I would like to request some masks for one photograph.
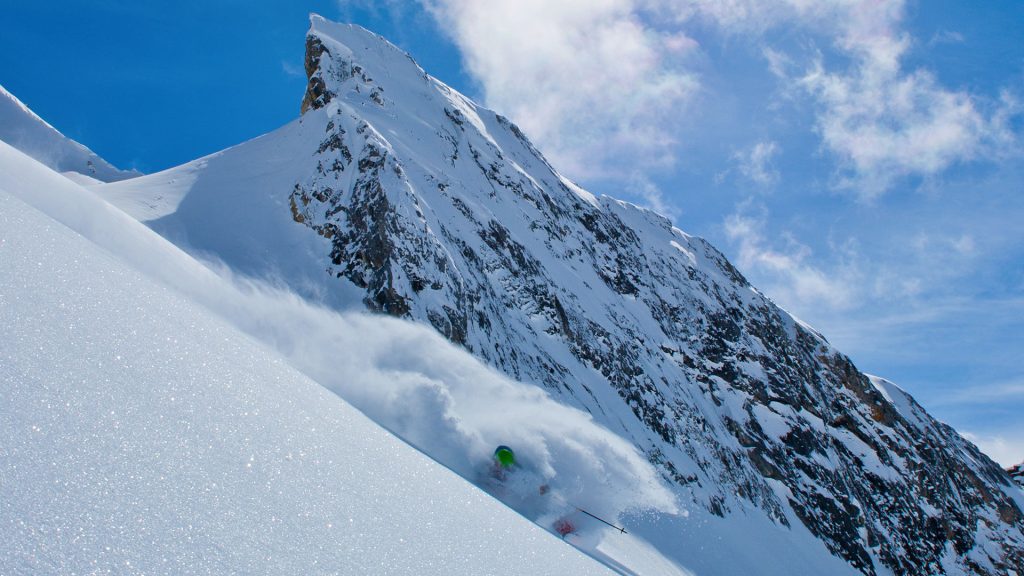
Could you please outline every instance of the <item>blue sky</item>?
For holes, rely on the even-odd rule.
[[[58,128],[119,166],[155,172],[265,133],[296,117],[303,89],[302,54],[308,11],[359,23],[384,35],[411,53],[427,71],[516,121],[561,170],[590,189],[643,204],[669,215],[686,231],[706,237],[722,249],[757,286],[788,310],[817,327],[863,370],[890,378],[911,392],[936,416],[962,430],[1004,465],[1024,459],[1024,108],[1024,4],[1018,1],[796,0],[478,0],[133,2],[68,0],[48,5],[6,0],[0,25],[0,83]]]

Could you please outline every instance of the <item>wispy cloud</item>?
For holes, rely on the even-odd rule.
[[[970,387],[954,391],[942,397],[934,399],[931,403],[935,406],[973,404],[989,404],[1009,401],[1024,402],[1024,380],[1019,381],[1003,382]]]
[[[726,237],[738,247],[738,265],[745,271],[752,271],[760,278],[762,287],[767,294],[785,308],[795,311],[801,309],[824,305],[831,309],[847,309],[860,300],[863,281],[853,259],[838,264],[832,269],[826,270],[811,263],[812,250],[791,236],[783,235],[783,247],[775,246],[766,239],[764,229],[768,214],[762,210],[760,214],[751,214],[750,206],[746,203],[724,221]]]
[[[286,60],[282,60],[281,64],[282,70],[287,76],[296,77],[305,77],[305,71],[302,65]]]
[[[931,38],[928,42],[928,46],[932,46],[944,44],[962,44],[966,42],[965,37],[959,32],[947,30],[938,30]]]
[[[779,147],[775,141],[759,141],[749,149],[736,153],[733,157],[741,174],[759,186],[766,187],[775,183],[779,180],[780,174],[773,164],[773,159],[779,151]]]

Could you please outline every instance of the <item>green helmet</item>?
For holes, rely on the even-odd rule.
[[[511,448],[502,445],[497,447],[494,453],[494,459],[499,465],[505,468],[512,467],[515,463],[515,456]]]

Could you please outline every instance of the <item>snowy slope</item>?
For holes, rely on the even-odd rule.
[[[601,574],[601,567],[400,441],[269,351],[177,292],[156,283],[118,257],[25,203],[22,199],[86,192],[6,146],[0,143],[0,311],[4,335],[0,343],[0,499],[0,572],[5,574],[124,573],[198,573]],[[96,202],[92,214],[78,215],[99,235],[111,221]],[[162,246],[130,229],[111,232],[105,243],[136,240],[147,246]],[[166,262],[172,250],[149,250],[155,268]]]
[[[64,173],[70,178],[81,184],[93,184],[128,179],[141,174],[133,170],[124,171],[116,168],[81,144],[65,136],[33,112],[12,94],[0,85],[0,139],[55,170]]]
[[[633,443],[671,486],[683,511],[655,504],[654,490],[643,502],[657,511],[632,515],[618,502],[607,510],[664,556],[698,572],[782,574],[998,574],[1024,563],[1021,504],[1007,474],[956,433],[862,374],[824,338],[781,310],[752,287],[716,249],[650,212],[607,197],[597,198],[559,176],[510,121],[472,102],[425,73],[405,53],[365,30],[314,19],[307,40],[308,87],[301,118],[271,134],[163,173],[100,187],[97,191],[184,248],[223,262],[237,273],[271,280],[337,310],[359,307],[421,322],[516,380],[535,384]],[[298,357],[324,355],[322,338],[273,344]],[[592,531],[583,546],[611,551],[617,542]],[[422,449],[447,464],[443,449],[424,445]],[[480,385],[477,396],[486,404],[492,388]],[[388,412],[364,410],[377,420]],[[459,395],[472,400],[472,386]]]

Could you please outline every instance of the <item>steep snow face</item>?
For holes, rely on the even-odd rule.
[[[0,85],[0,139],[53,169],[66,175],[81,184],[91,184],[121,180],[138,176],[140,172],[119,170],[81,144],[66,137],[32,111],[12,94]]]
[[[513,378],[538,385],[632,441],[660,470],[695,518],[721,518],[723,549],[743,547],[752,534],[742,527],[779,527],[781,539],[819,560],[830,552],[864,574],[997,574],[1024,564],[1021,503],[1005,472],[947,427],[936,422],[907,396],[869,379],[821,337],[765,299],[712,245],[683,233],[656,214],[607,197],[597,198],[559,176],[510,121],[478,106],[422,71],[406,54],[367,31],[314,18],[307,42],[308,87],[301,119],[268,136],[165,173],[104,187],[101,192],[179,243],[218,258],[246,274],[275,277],[337,308],[355,305],[423,322]],[[668,555],[701,554],[700,534],[678,518],[628,518]],[[784,573],[836,573],[793,555],[782,558],[766,548],[745,566],[772,565]],[[723,555],[721,570],[736,572],[740,558]],[[175,190],[170,201],[161,195],[168,184]]]
[[[123,228],[99,202],[82,202],[88,193],[0,143],[0,323],[4,327],[0,348],[0,571],[13,574],[134,573],[219,574],[229,573],[550,574],[599,574],[605,569],[402,442],[296,370],[283,359],[212,315],[206,308],[149,278],[121,257],[145,253],[153,270],[167,266],[204,284],[203,268],[141,229]],[[19,200],[41,196],[74,204],[81,235]],[[59,210],[62,203],[42,199],[41,205]],[[96,236],[106,249],[87,239]]]

